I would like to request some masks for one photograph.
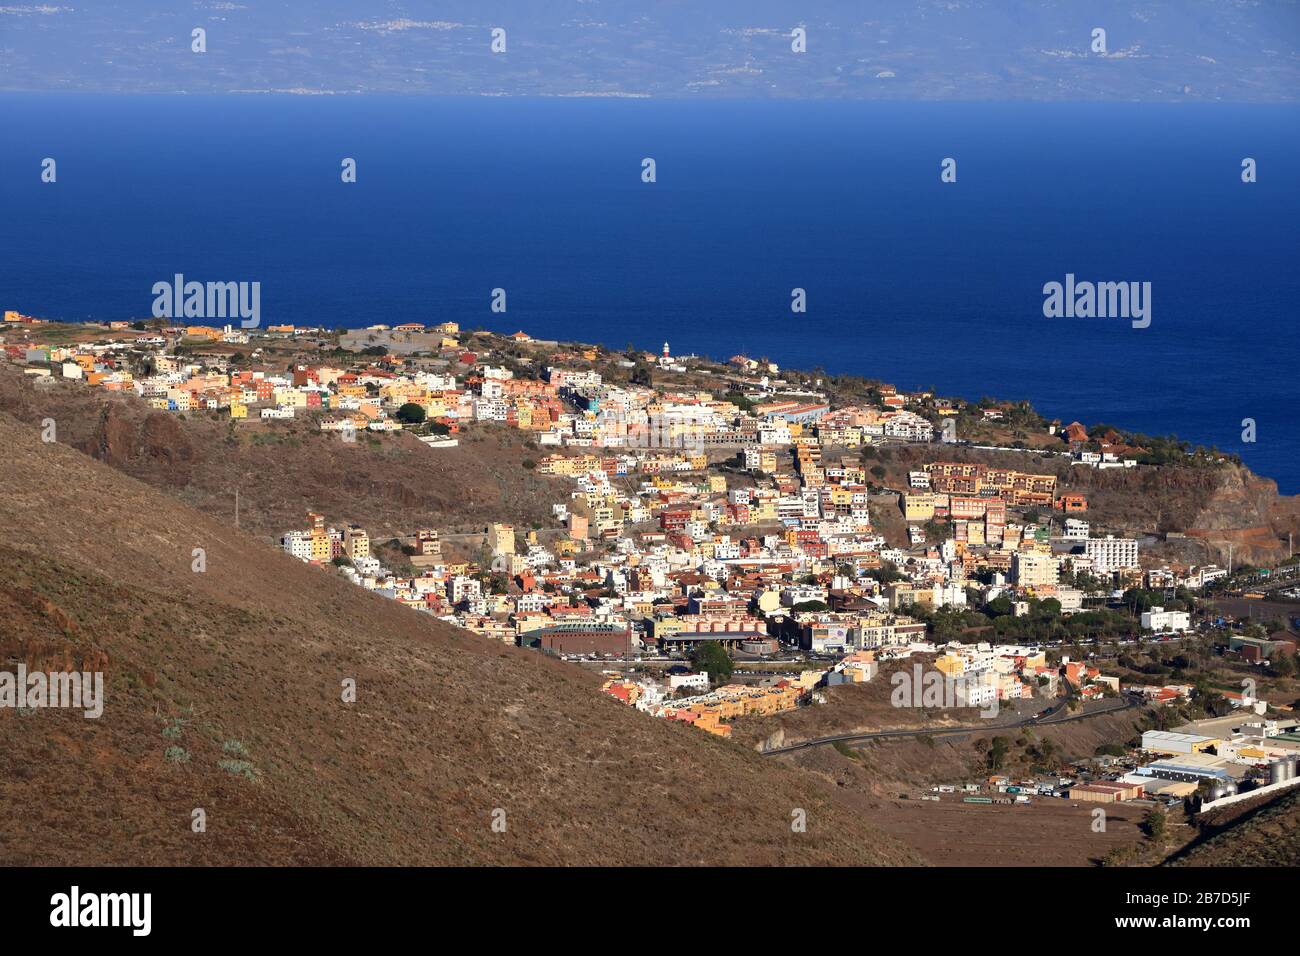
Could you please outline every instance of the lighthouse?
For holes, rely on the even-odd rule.
[[[670,358],[669,342],[665,341],[662,351],[662,362],[667,363]]]

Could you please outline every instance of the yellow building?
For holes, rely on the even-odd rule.
[[[587,519],[589,533],[599,535],[609,532],[621,532],[624,516],[623,509],[615,495],[601,495],[593,493],[584,493],[574,498],[570,504],[571,514]]]
[[[598,459],[590,455],[570,457],[554,455],[542,459],[538,464],[537,471],[541,474],[545,474],[565,476],[577,476],[598,468]]]
[[[328,534],[323,531],[313,530],[311,537],[310,554],[310,560],[323,563],[332,560],[332,544]]]
[[[1016,554],[1013,563],[1014,582],[1021,587],[1039,587],[1047,585],[1057,585],[1059,581],[1059,564],[1056,558],[1049,554],[1022,551]]]
[[[515,533],[513,525],[494,523],[487,527],[487,546],[494,555],[511,555],[515,553]]]
[[[903,508],[905,521],[928,521],[934,518],[937,501],[937,496],[931,493],[921,493],[903,495]]]
[[[359,527],[353,526],[345,532],[344,549],[348,557],[354,561],[371,557],[370,544],[367,532]]]
[[[947,653],[935,659],[935,668],[949,678],[955,678],[962,675],[965,671],[965,662],[963,658],[954,654]]]
[[[647,622],[649,635],[652,642],[659,642],[671,635],[679,633],[684,629],[685,623],[681,618],[673,616],[652,618]]]
[[[934,598],[934,592],[932,588],[916,587],[906,583],[896,582],[887,586],[886,591],[891,609],[898,609],[921,603],[932,603]]]
[[[307,408],[307,395],[305,392],[290,388],[284,388],[275,390],[275,404],[282,406],[288,406],[298,408]]]

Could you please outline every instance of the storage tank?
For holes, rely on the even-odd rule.
[[[1224,784],[1225,796],[1232,796],[1238,793],[1237,785],[1233,782],[1229,781]]]
[[[1269,764],[1269,784],[1276,784],[1284,782],[1288,777],[1288,768],[1285,760],[1275,760]]]
[[[1216,801],[1222,798],[1226,795],[1226,789],[1224,784],[1220,781],[1216,781],[1211,785],[1209,795],[1211,801]]]
[[[1286,766],[1287,779],[1293,779],[1297,773],[1297,758],[1294,756],[1289,756],[1283,759]]]

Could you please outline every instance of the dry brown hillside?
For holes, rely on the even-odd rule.
[[[211,516],[233,519],[236,487],[241,493],[241,527],[274,540],[289,529],[304,526],[306,511],[321,511],[332,524],[359,523],[375,537],[410,534],[420,527],[468,530],[499,519],[523,526],[550,522],[550,503],[567,499],[570,483],[522,468],[525,457],[541,458],[543,452],[525,447],[525,435],[503,426],[476,425],[457,448],[431,450],[409,435],[359,436],[353,444],[319,431],[313,420],[236,423],[201,412],[182,415],[153,410],[133,395],[114,394],[79,383],[55,381],[39,388],[14,369],[0,367],[0,409],[31,425],[53,418],[58,440],[170,494]]]
[[[640,714],[598,693],[595,677],[563,662],[476,638],[347,584],[61,444],[42,444],[35,430],[0,414],[0,670],[28,666],[104,668],[108,681],[106,710],[97,721],[66,710],[0,711],[0,864],[487,864],[898,864],[918,861],[913,852],[869,826],[856,799],[802,770],[780,766],[741,746]],[[807,833],[791,832],[793,809],[807,810]],[[341,681],[357,680],[357,703],[342,702]],[[206,810],[207,832],[191,832],[193,809]],[[206,550],[206,571],[192,571],[194,548]],[[496,809],[505,811],[506,832],[490,828]]]
[[[1296,825],[1300,814],[1300,794],[1293,791],[1261,802],[1247,801],[1240,808],[1232,807],[1209,815],[1210,819],[1200,820],[1201,834],[1188,846],[1165,861],[1166,866],[1280,866],[1294,867],[1300,863],[1300,828]]]

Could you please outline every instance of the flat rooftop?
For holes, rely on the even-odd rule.
[[[1226,758],[1202,753],[1191,753],[1154,761],[1147,766],[1152,768],[1161,767],[1173,769],[1186,768],[1204,769],[1209,768],[1224,769],[1228,762]]]
[[[1218,738],[1215,737],[1196,734],[1152,730],[1143,734],[1143,742],[1179,744],[1193,744],[1204,743]]]

